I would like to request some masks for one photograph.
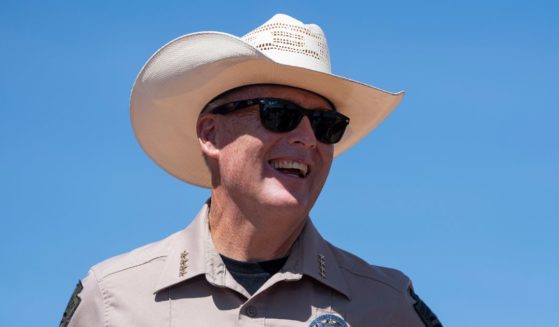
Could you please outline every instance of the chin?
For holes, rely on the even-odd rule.
[[[283,185],[279,184],[274,187],[267,187],[261,194],[263,196],[261,200],[263,205],[264,204],[275,209],[272,210],[279,210],[283,209],[288,210],[294,210],[294,213],[298,211],[301,212],[309,212],[314,202],[310,197],[311,192],[308,190],[300,190],[302,189],[295,190],[289,189]]]

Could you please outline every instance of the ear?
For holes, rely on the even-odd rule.
[[[216,140],[217,124],[216,117],[210,114],[201,114],[197,121],[197,132],[198,140],[200,144],[201,150],[205,156],[216,159],[219,155],[219,148],[217,147]]]

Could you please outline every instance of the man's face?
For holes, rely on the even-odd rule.
[[[298,216],[306,216],[314,204],[326,180],[333,158],[333,145],[321,143],[316,139],[308,118],[304,118],[294,130],[283,133],[271,132],[261,125],[258,104],[226,115],[213,115],[215,122],[215,144],[218,149],[219,185],[214,185],[240,205],[268,210],[276,210]],[[332,109],[329,103],[323,98],[313,93],[303,90],[284,86],[262,85],[243,88],[215,101],[215,106],[241,100],[270,97],[288,100],[306,109]]]

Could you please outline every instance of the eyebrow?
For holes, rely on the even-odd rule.
[[[302,88],[294,86],[280,84],[266,83],[262,83],[260,84],[250,84],[237,87],[225,91],[216,96],[209,101],[208,102],[201,111],[200,113],[203,113],[207,111],[209,105],[215,101],[220,99],[240,90],[244,89],[248,89],[252,87],[264,87],[268,86],[283,87],[294,89],[301,90],[305,92],[313,94],[321,98],[329,105],[331,110],[338,112],[337,108],[331,100],[324,96],[318,93]],[[272,96],[261,96],[258,98],[275,98]],[[285,100],[295,103],[294,101],[288,99],[282,98]],[[243,99],[239,100],[231,101],[229,102],[242,101]],[[218,105],[220,106],[227,103],[228,102]],[[256,98],[255,96],[251,98]],[[300,104],[296,103],[301,106]]]

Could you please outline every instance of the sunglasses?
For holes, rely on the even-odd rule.
[[[326,144],[333,144],[339,142],[343,135],[350,119],[346,116],[333,110],[319,109],[305,109],[294,103],[286,100],[273,98],[259,98],[253,99],[237,101],[221,105],[210,111],[211,113],[224,115],[239,110],[259,104],[261,124],[270,131],[280,133],[284,133],[294,130],[299,124],[304,116],[307,116],[309,120],[317,140]]]

